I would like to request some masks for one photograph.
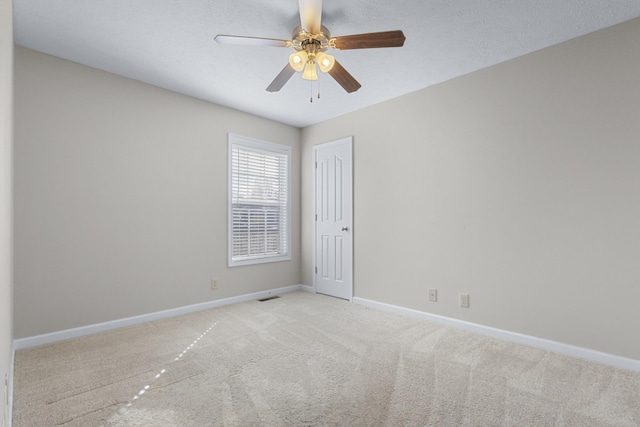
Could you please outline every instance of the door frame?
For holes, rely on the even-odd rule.
[[[317,196],[316,191],[317,181],[317,171],[316,166],[318,150],[332,146],[344,144],[348,145],[351,155],[350,173],[351,191],[351,195],[349,202],[351,205],[351,213],[348,226],[351,233],[351,266],[349,274],[349,280],[351,284],[349,288],[349,301],[353,303],[354,291],[354,234],[353,230],[354,204],[354,174],[353,169],[354,161],[353,136],[348,136],[313,146],[312,170],[313,174],[313,198],[312,203],[313,209],[311,218],[313,222],[312,249],[312,258],[313,292],[317,294],[317,264],[316,251],[317,221],[315,220],[316,210],[316,202]]]

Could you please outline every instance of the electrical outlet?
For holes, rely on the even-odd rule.
[[[460,307],[469,308],[469,294],[461,293],[459,295],[459,305]]]
[[[437,289],[429,289],[429,301],[433,302],[437,302]]]
[[[211,290],[217,290],[218,288],[218,279],[216,278],[212,279],[211,280]]]

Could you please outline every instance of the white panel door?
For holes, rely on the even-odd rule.
[[[352,234],[352,138],[351,137],[314,147],[315,159],[315,275],[316,292],[345,299],[351,300],[353,295],[352,284]]]

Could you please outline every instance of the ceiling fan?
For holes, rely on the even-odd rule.
[[[301,72],[303,80],[318,80],[316,65],[321,72],[328,73],[349,93],[357,91],[361,85],[333,56],[325,53],[329,48],[340,50],[392,47],[402,47],[406,38],[401,30],[332,37],[328,29],[321,25],[322,9],[322,0],[299,0],[299,6],[301,25],[296,27],[293,31],[291,40],[225,35],[216,35],[215,40],[220,44],[286,47],[296,50],[289,57],[289,62],[269,85],[266,90],[270,92],[277,92],[285,85],[296,72]]]

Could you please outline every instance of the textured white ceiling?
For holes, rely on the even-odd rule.
[[[318,83],[322,99],[310,103],[311,83],[295,75],[279,93],[269,93],[264,90],[286,64],[291,51],[286,48],[217,45],[214,35],[223,34],[289,39],[293,28],[299,24],[298,2],[294,0],[69,0],[14,0],[15,41],[19,45],[205,100],[299,127],[310,125],[438,83],[603,28],[640,16],[640,0],[367,0],[324,0],[322,22],[334,36],[402,29],[407,39],[403,48],[339,51],[330,52],[363,86],[358,92],[347,94],[330,76],[322,74]]]

